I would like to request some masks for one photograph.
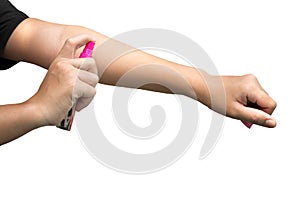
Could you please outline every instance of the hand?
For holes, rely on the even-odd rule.
[[[74,58],[76,50],[87,43],[89,41],[95,41],[94,37],[87,35],[78,35],[80,36],[73,37],[67,40],[58,55],[52,63],[38,91],[30,100],[36,104],[46,126],[47,125],[57,125],[66,115],[76,101],[77,101],[76,110],[79,111],[88,105],[93,98],[96,92],[95,87],[99,80],[96,65],[94,59],[90,58]]]
[[[222,77],[223,82],[226,96],[226,115],[230,117],[242,120],[263,126],[272,128],[276,126],[276,120],[271,115],[276,107],[276,103],[260,85],[257,79],[254,75],[246,75],[242,76],[226,76]]]

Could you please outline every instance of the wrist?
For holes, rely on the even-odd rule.
[[[189,81],[193,90],[190,93],[188,96],[204,104],[209,107],[210,107],[210,95],[208,85],[212,78],[212,76],[205,72],[199,69],[192,67],[190,69]]]
[[[36,129],[40,127],[50,125],[47,122],[39,104],[34,101],[33,101],[30,99],[22,103],[24,107],[24,108],[28,114],[28,115],[31,119],[32,122]]]

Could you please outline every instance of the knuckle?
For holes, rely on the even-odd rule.
[[[75,40],[73,38],[69,38],[65,41],[65,45],[69,47],[74,47],[76,44]]]
[[[97,68],[95,60],[92,58],[87,58],[86,61],[85,61],[88,68],[88,71],[90,71],[94,73],[97,73]]]
[[[96,90],[97,89],[93,88],[91,90],[91,97],[94,97],[96,94]]]
[[[59,74],[60,73],[65,76],[66,76],[73,72],[72,68],[65,64],[63,65],[59,65],[57,66],[57,70],[59,70]]]
[[[257,80],[257,77],[253,74],[246,74],[245,77],[250,80]]]
[[[58,61],[55,65],[55,69],[61,71],[65,70],[66,68],[66,63],[67,65],[66,61],[62,60]]]
[[[255,75],[251,74],[248,74],[243,76],[244,78],[243,84],[242,84],[244,88],[248,91],[254,91],[258,88],[259,84],[258,85],[258,80]]]
[[[67,84],[75,85],[76,80],[77,76],[77,72],[76,69],[69,65],[64,61],[60,62],[62,63],[57,63],[56,68],[56,72],[55,72],[59,77],[59,79]]]
[[[250,118],[252,122],[257,124],[261,124],[263,120],[259,114],[258,113],[254,113],[250,116],[252,117]]]
[[[98,75],[94,74],[91,76],[93,76],[92,81],[93,79],[93,84],[95,85],[99,82],[99,78]]]

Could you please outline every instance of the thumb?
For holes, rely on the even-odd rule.
[[[240,118],[245,121],[248,122],[259,125],[271,128],[275,127],[277,123],[274,117],[273,117],[269,114],[261,110],[249,107],[241,106],[240,113]]]
[[[73,58],[75,57],[75,53],[77,49],[78,49],[84,45],[88,42],[91,41],[95,41],[96,39],[95,37],[90,35],[82,34],[83,35],[78,35],[70,38],[66,40],[63,46],[58,55],[61,57],[68,58]]]

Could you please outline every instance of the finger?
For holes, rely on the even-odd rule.
[[[82,35],[75,36],[70,38],[66,40],[63,46],[58,55],[65,58],[74,58],[76,50],[87,43],[87,42],[91,41],[95,41],[97,39],[93,36],[85,34],[80,34]]]
[[[84,108],[88,106],[91,102],[93,100],[92,96],[91,98],[80,98],[77,103],[75,109],[75,110],[79,112],[80,111]]]
[[[69,64],[73,65],[74,67],[78,69],[83,70],[96,74],[98,74],[97,71],[98,71],[97,68],[95,61],[93,58],[73,58],[75,59],[70,59],[68,60]]]
[[[265,92],[262,90],[258,90],[260,91],[254,92],[254,94],[248,96],[248,100],[253,103],[255,103],[260,107],[258,108],[269,114],[272,114],[275,109],[277,105],[277,103]]]
[[[95,87],[99,81],[99,79],[98,75],[95,74],[87,71],[79,70],[78,75],[79,80],[80,80],[85,83],[91,85],[89,86]]]
[[[96,89],[93,87],[85,83],[78,79],[77,80],[76,85],[75,85],[72,96],[74,98],[72,99],[79,100],[81,98],[90,98],[94,97],[96,93]]]
[[[261,110],[256,109],[248,107],[242,106],[244,105],[239,105],[240,107],[239,111],[240,115],[240,119],[241,119],[247,122],[252,123],[263,126],[271,128],[275,127],[277,123],[274,117],[273,117],[269,114]]]
[[[99,82],[99,78],[97,74],[97,70],[94,59],[89,58],[85,59],[81,58],[76,58],[78,59],[71,59],[69,60],[69,64],[70,64],[76,68],[78,68],[78,78],[82,81],[94,87],[95,87],[98,82]]]

